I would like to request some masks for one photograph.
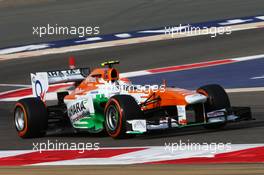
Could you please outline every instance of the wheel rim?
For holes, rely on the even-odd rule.
[[[114,105],[110,105],[107,110],[106,115],[106,121],[108,128],[112,131],[116,130],[117,126],[118,128],[119,113],[117,109]]]
[[[15,124],[18,131],[22,131],[24,129],[25,125],[25,115],[23,111],[19,106],[16,110],[15,115]]]

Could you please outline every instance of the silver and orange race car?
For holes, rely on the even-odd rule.
[[[40,137],[45,135],[50,126],[59,123],[59,127],[69,126],[77,132],[102,133],[106,133],[113,138],[125,138],[134,135],[156,130],[202,125],[209,129],[216,129],[224,126],[229,122],[233,122],[252,119],[251,112],[249,107],[231,107],[228,95],[221,86],[214,84],[202,86],[195,91],[172,87],[168,87],[165,81],[159,85],[134,85],[126,77],[120,77],[118,70],[112,66],[119,63],[119,61],[109,61],[102,64],[100,68],[97,68],[92,71],[88,68],[74,68],[66,70],[62,70],[43,72],[39,72],[31,75],[32,87],[34,97],[21,99],[16,103],[14,111],[14,120],[17,132],[20,137],[25,138]],[[56,104],[52,105],[48,105],[46,98],[48,89],[51,84],[66,83],[74,82],[74,89],[62,92],[57,92],[57,97]]]

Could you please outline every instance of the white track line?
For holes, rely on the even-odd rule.
[[[115,147],[99,148],[104,150],[111,149],[129,149],[146,148],[144,149],[122,154],[111,157],[103,158],[78,158],[78,156],[71,160],[61,160],[49,162],[44,162],[46,161],[40,163],[32,164],[31,165],[99,165],[122,164],[131,164],[144,163],[156,161],[171,160],[187,158],[198,157],[213,157],[217,154],[238,151],[243,150],[251,148],[255,148],[264,146],[264,144],[231,144],[227,147],[223,147],[222,149],[207,148],[209,147],[205,145],[200,147],[193,147],[193,149],[188,149],[187,147],[183,150],[176,147],[168,146],[169,147],[163,146],[155,146],[133,147]],[[4,150],[0,152],[0,158],[6,158],[14,156],[23,156],[23,154],[33,153],[37,153],[39,151],[27,150]],[[50,152],[52,158],[52,150],[46,150]],[[95,150],[91,152],[97,152]],[[30,166],[30,164],[26,165]]]
[[[246,56],[245,57],[231,58],[231,60],[240,62],[243,61],[247,61],[251,60],[264,58],[264,54],[260,54],[260,55]]]
[[[133,164],[146,163],[158,161],[171,160],[188,158],[201,157],[213,157],[217,154],[238,151],[256,147],[263,146],[263,144],[231,144],[230,149],[226,148],[221,150],[219,149],[216,150],[210,149],[206,146],[200,148],[202,149],[192,149],[190,150],[186,149],[182,150],[180,149],[172,151],[173,150],[166,150],[165,146],[150,147],[144,150],[137,151],[123,154],[107,158],[84,158],[78,159],[57,161],[51,162],[38,163],[33,165],[112,165]]]
[[[234,93],[249,92],[263,92],[264,91],[264,87],[253,87],[251,88],[239,88],[225,89],[227,93]]]
[[[219,60],[215,60],[202,62],[186,64],[172,66],[156,68],[145,70],[135,71],[123,73],[120,74],[121,77],[125,77],[129,78],[132,77],[148,75],[152,74],[156,74],[163,73],[163,72],[159,72],[155,73],[149,72],[149,70],[162,69],[168,69],[172,67],[179,66],[179,67],[181,66],[194,65],[194,66],[201,63],[208,63],[218,61],[230,60],[234,61],[233,63],[239,62],[252,60],[259,59],[264,59],[264,54],[259,54],[261,55],[255,55],[242,57],[232,58],[227,58]],[[179,71],[186,70],[188,69],[181,69],[179,70],[172,70],[173,72],[175,71]],[[206,67],[214,66],[217,66],[221,64],[216,64],[214,65],[210,65]],[[190,69],[195,69],[200,67],[195,67],[193,68],[187,68]],[[226,64],[233,64],[231,63],[223,63]],[[205,67],[207,66],[203,66],[201,68]],[[168,72],[169,71],[164,71],[164,72]]]
[[[24,88],[28,87],[31,87],[31,85],[19,84],[0,84],[0,88],[1,86],[4,87],[26,87]]]
[[[46,55],[63,53],[79,51],[102,48],[117,46],[121,46],[125,45],[141,43],[157,41],[166,40],[168,40],[180,38],[193,37],[203,35],[211,35],[204,32],[207,30],[203,29],[205,30],[201,30],[200,34],[192,34],[194,35],[186,34],[176,34],[172,37],[171,35],[165,34],[158,35],[154,36],[150,36],[137,38],[126,39],[113,41],[109,41],[91,44],[87,44],[57,48],[52,48],[41,50],[31,51],[19,53],[10,54],[4,55],[0,55],[0,61],[9,60],[14,59],[31,57],[40,56]],[[258,23],[244,24],[230,26],[232,28],[232,32],[240,31],[245,30],[260,28],[264,26],[264,22],[256,22]]]

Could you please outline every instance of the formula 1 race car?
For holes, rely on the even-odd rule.
[[[225,91],[221,86],[214,84],[202,86],[195,91],[170,87],[167,86],[165,81],[159,85],[133,85],[130,80],[124,77],[120,77],[118,70],[112,67],[120,61],[111,61],[102,63],[101,68],[97,68],[92,71],[88,68],[74,68],[66,70],[61,70],[35,73],[31,75],[32,86],[34,98],[25,98],[18,101],[15,106],[14,113],[14,119],[17,132],[20,137],[25,138],[40,137],[45,135],[50,125],[57,123],[61,124],[57,126],[63,127],[67,125],[71,127],[77,132],[101,133],[104,132],[113,138],[125,138],[137,134],[142,134],[151,130],[155,130],[202,125],[206,128],[213,129],[223,127],[226,123],[252,119],[251,112],[249,107],[231,107],[229,98]],[[57,92],[57,100],[55,105],[47,105],[46,96],[50,84],[59,84],[74,82],[73,89],[65,92]]]

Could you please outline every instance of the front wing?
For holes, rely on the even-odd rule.
[[[207,113],[204,121],[199,123],[193,123],[187,124],[189,123],[183,125],[178,123],[177,119],[167,117],[160,120],[158,123],[154,124],[146,119],[127,120],[126,125],[127,133],[130,134],[142,134],[149,131],[156,130],[168,129],[179,128],[194,126],[202,126],[215,124],[236,122],[249,120],[253,120],[251,111],[250,107],[232,107],[229,109],[225,109],[213,111]]]

